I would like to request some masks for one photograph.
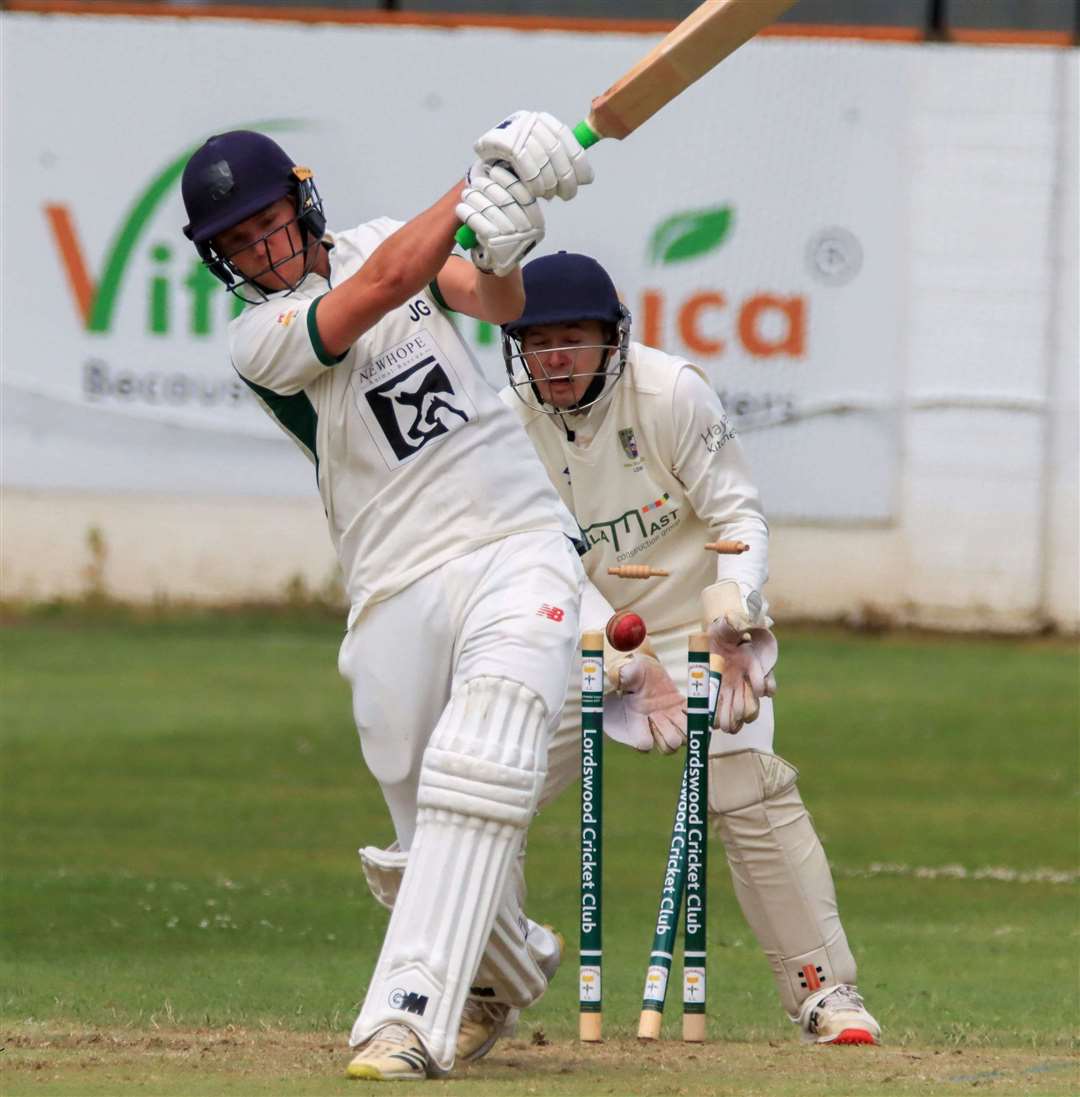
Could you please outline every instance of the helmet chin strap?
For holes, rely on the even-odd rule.
[[[605,349],[604,355],[586,389],[579,400],[573,405],[565,410],[571,413],[577,413],[580,408],[581,413],[586,413],[591,405],[599,400],[607,382],[608,376],[606,371],[608,362],[615,347],[610,346]]]
[[[560,423],[563,428],[568,442],[574,442],[576,437],[576,432],[570,428],[567,424],[565,416],[561,410],[556,409],[555,413]]]
[[[566,415],[588,415],[589,411],[602,400],[608,380],[612,380],[607,373],[607,366],[613,352],[618,348],[611,346],[605,348],[605,353],[581,398],[568,408],[555,408],[555,412],[563,428],[569,442],[574,442],[577,433],[567,424]],[[531,386],[539,397],[535,384]]]

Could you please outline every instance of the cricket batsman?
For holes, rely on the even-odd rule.
[[[232,365],[267,412],[312,463],[351,606],[338,666],[353,688],[353,711],[366,764],[378,780],[396,831],[398,848],[369,855],[364,868],[377,895],[394,910],[350,1041],[356,1052],[346,1073],[362,1080],[418,1080],[448,1072],[456,1059],[487,1050],[495,1031],[487,1022],[459,1031],[469,995],[513,1009],[539,999],[559,962],[559,939],[522,915],[521,849],[545,779],[549,741],[557,724],[579,636],[579,604],[584,578],[576,542],[580,534],[513,415],[486,382],[447,315],[452,310],[497,324],[512,321],[524,306],[519,262],[545,235],[540,200],[571,199],[593,174],[580,145],[564,124],[547,114],[518,111],[476,142],[477,162],[431,206],[405,223],[381,217],[340,232],[329,232],[313,176],[269,137],[246,130],[214,135],[191,156],[182,176],[187,235],[212,273],[249,304],[228,329]],[[470,262],[450,254],[461,221],[476,234]]]
[[[712,652],[723,658],[724,670],[710,750],[709,811],[719,826],[740,908],[771,965],[781,1004],[807,1041],[834,1045],[876,1043],[881,1032],[856,989],[856,966],[839,917],[830,867],[796,785],[797,771],[774,752],[773,673],[778,651],[765,600],[769,532],[744,454],[720,400],[700,369],[682,359],[630,340],[631,319],[604,267],[591,257],[563,252],[533,260],[524,269],[526,302],[523,314],[502,325],[504,358],[509,380],[502,399],[515,409],[558,492],[589,540],[585,563],[589,579],[615,609],[631,609],[645,620],[656,656],[608,654],[607,676],[613,692],[605,701],[605,732],[640,749],[675,750],[685,739],[684,703],[670,682],[685,683],[687,636],[705,629]],[[570,783],[579,771],[580,692],[574,680],[550,754],[546,796]],[[608,567],[629,563],[667,568],[671,577],[633,583],[609,576]],[[720,539],[744,542],[750,549],[741,555],[712,555],[703,546]],[[583,608],[583,627],[603,627],[603,620],[590,619]]]

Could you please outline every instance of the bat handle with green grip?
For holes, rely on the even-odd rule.
[[[578,123],[573,129],[573,133],[583,148],[589,148],[601,139],[601,135],[595,132],[589,124],[583,120]],[[455,240],[465,250],[469,250],[476,245],[476,237],[472,230],[466,225],[461,225],[455,235]]]

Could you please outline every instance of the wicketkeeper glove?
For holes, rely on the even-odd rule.
[[[745,597],[735,580],[723,580],[705,589],[702,595],[710,652],[721,657],[723,666],[714,726],[733,735],[759,716],[761,698],[774,695],[776,688],[774,670],[778,657],[778,644],[769,627],[772,621],[763,613],[761,596],[756,591]]]
[[[607,694],[604,699],[604,731],[611,739],[647,753],[655,747],[663,754],[675,753],[686,741],[686,701],[661,663],[653,656],[636,652],[618,666],[618,692]]]

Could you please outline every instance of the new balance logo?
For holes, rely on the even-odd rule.
[[[564,620],[565,616],[565,611],[559,607],[550,605],[545,603],[541,605],[537,611],[537,615],[544,616],[553,621],[560,622]]]
[[[396,987],[391,993],[388,1000],[392,1008],[423,1016],[428,1003],[428,996],[406,991]]]

